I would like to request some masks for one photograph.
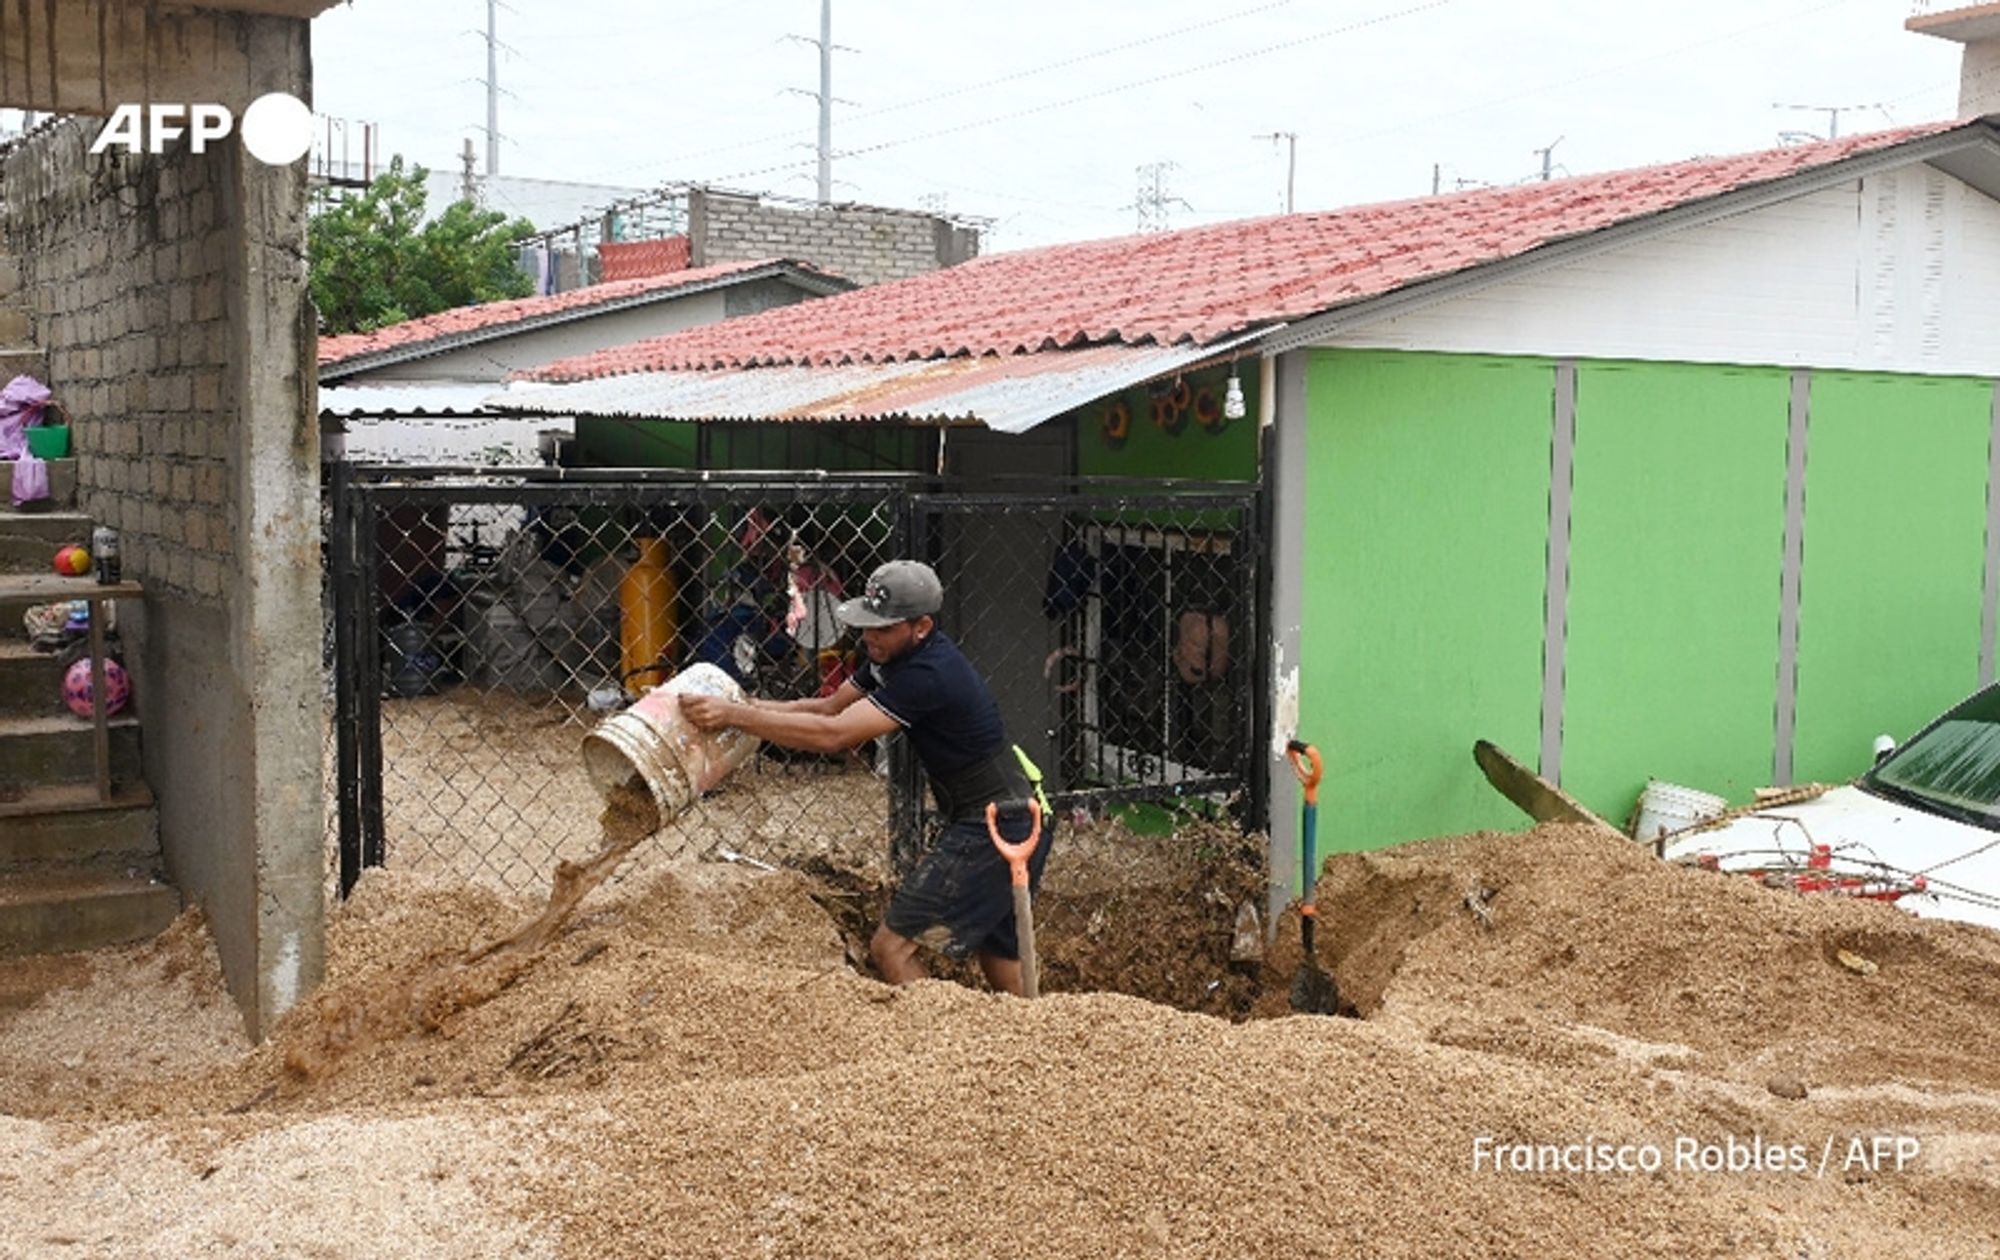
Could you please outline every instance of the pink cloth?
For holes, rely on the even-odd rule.
[[[51,495],[46,462],[24,451],[15,460],[11,485],[11,495],[13,506],[17,508],[31,501],[47,498]]]
[[[19,459],[27,452],[26,427],[39,422],[50,397],[50,390],[32,377],[21,374],[0,390],[0,459]]]

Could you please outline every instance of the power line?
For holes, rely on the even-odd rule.
[[[1225,57],[1082,94],[923,133],[840,151],[839,157],[853,157],[953,135],[1002,122],[1011,121],[1104,98],[1128,91],[1198,74],[1452,5],[1456,0],[1429,0],[1406,8]],[[721,181],[734,181],[793,169],[803,164],[793,161],[719,177]]]
[[[1673,57],[1772,26],[1796,23],[1800,19],[1831,9],[1845,6],[1854,0],[1825,0],[1819,3],[1781,16],[1723,32],[1658,52],[1612,64],[1562,80],[1542,83],[1506,95],[1481,99],[1458,108],[1407,120],[1387,127],[1333,139],[1332,144],[1355,143],[1403,133],[1410,130],[1593,80]]]
[[[1294,0],[1272,0],[1268,3],[1081,54],[1032,66],[990,79],[968,84],[851,115],[848,121],[859,122],[930,104],[1062,69],[1199,31],[1289,5]],[[785,131],[673,156],[651,166],[657,168],[681,164],[697,158],[738,151],[792,138],[795,132]]]

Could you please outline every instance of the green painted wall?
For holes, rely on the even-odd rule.
[[[1585,362],[1578,369],[1561,778],[1563,787],[1614,822],[1626,819],[1649,776],[1742,799],[1770,780],[1773,765],[1790,384],[1787,370]]]
[[[698,425],[692,422],[620,419],[600,417],[579,417],[574,425],[580,462],[589,466],[629,468],[636,467],[693,468],[697,462]]]
[[[1319,745],[1328,767],[1321,795],[1319,842],[1323,852],[1365,848],[1425,836],[1519,825],[1519,814],[1487,785],[1472,763],[1471,745],[1482,736],[1532,760],[1538,746],[1553,367],[1548,361],[1324,349],[1312,353],[1307,370],[1308,447],[1299,736]],[[1273,809],[1296,808],[1296,793],[1278,795]]]
[[[1901,739],[1977,686],[1992,385],[1986,381],[1817,372],[1812,380],[1801,608],[1795,778],[1802,781],[1847,779],[1867,767],[1871,737],[1884,732]]]
[[[817,469],[832,471],[921,470],[935,438],[931,431],[906,426],[776,422],[755,424],[717,424],[709,433],[710,465],[716,469],[750,471]],[[581,416],[575,425],[581,462],[596,467],[698,468],[700,423]]]
[[[1161,428],[1152,419],[1152,395],[1141,386],[1101,400],[1074,413],[1078,445],[1076,466],[1080,475],[1207,480],[1254,480],[1257,474],[1258,371],[1255,359],[1241,363],[1239,380],[1245,396],[1246,418],[1223,423],[1219,429],[1207,429],[1194,420],[1191,408],[1176,434]],[[1223,397],[1228,370],[1219,366],[1185,377],[1191,393],[1206,389],[1219,406]],[[1104,433],[1103,414],[1115,402],[1122,402],[1130,417],[1129,435],[1117,444]]]
[[[934,450],[932,430],[896,424],[862,424],[801,422],[717,424],[709,435],[709,466],[714,469],[761,471],[808,468],[835,472],[924,470],[924,451]]]

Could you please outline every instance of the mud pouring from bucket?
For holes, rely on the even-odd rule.
[[[704,734],[681,717],[680,698],[683,694],[711,695],[739,703],[746,699],[740,685],[719,667],[704,663],[691,666],[651,690],[629,708],[606,718],[583,739],[582,757],[591,782],[610,804],[643,811],[649,801],[653,820],[648,833],[670,823],[697,799],[755,756],[760,740],[734,728]]]
[[[740,731],[698,732],[680,716],[679,699],[683,694],[709,694],[740,701],[744,696],[735,681],[714,666],[696,665],[656,687],[628,711],[607,718],[583,740],[582,755],[588,775],[604,798],[601,847],[580,861],[557,860],[545,908],[510,932],[417,971],[355,1004],[318,1007],[314,1030],[300,1038],[286,1056],[286,1071],[305,1080],[325,1075],[356,1048],[438,1025],[445,1017],[485,1001],[508,987],[558,935],[582,898],[612,874],[635,847],[679,816],[692,802],[754,756],[760,741]]]

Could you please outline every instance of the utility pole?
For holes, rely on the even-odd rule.
[[[1552,156],[1554,149],[1567,137],[1559,137],[1545,148],[1534,150],[1541,158],[1540,174],[1539,178],[1543,182],[1549,181],[1552,176]]]
[[[1296,151],[1297,133],[1288,131],[1274,131],[1253,136],[1252,139],[1270,139],[1275,146],[1280,139],[1288,143],[1288,157],[1285,202],[1285,214],[1293,213],[1296,164]]]
[[[802,36],[786,36],[792,41],[816,45],[819,56],[819,88],[816,93],[798,89],[786,89],[792,93],[815,97],[818,103],[817,175],[817,199],[821,204],[832,202],[832,106],[837,100],[832,93],[832,54],[835,50],[853,52],[859,50],[832,43],[832,0],[820,0],[820,33],[818,39],[808,39]],[[838,101],[852,106],[853,101]]]
[[[831,169],[832,43],[832,0],[821,0],[820,33],[818,42],[819,70],[817,157],[817,197],[821,204],[831,203],[832,185]]]
[[[1842,113],[1884,108],[1881,104],[1865,104],[1845,106],[1824,106],[1804,104],[1773,103],[1773,108],[1824,113],[1828,116],[1828,129],[1826,139],[1830,140],[1839,139],[1839,118]]]
[[[1178,166],[1173,161],[1160,161],[1136,167],[1139,184],[1133,208],[1137,211],[1137,229],[1140,233],[1169,231],[1168,208],[1174,204],[1191,210],[1192,206],[1183,199],[1172,194],[1167,184],[1167,174]]]
[[[461,200],[477,204],[477,185],[475,175],[475,152],[472,139],[468,136],[464,141],[461,157],[462,166],[461,185]]]
[[[498,0],[488,0],[486,39],[487,47],[487,72],[485,84],[487,92],[487,109],[486,132],[487,142],[486,175],[490,178],[499,174],[498,84],[497,65],[498,40],[497,35]]]

